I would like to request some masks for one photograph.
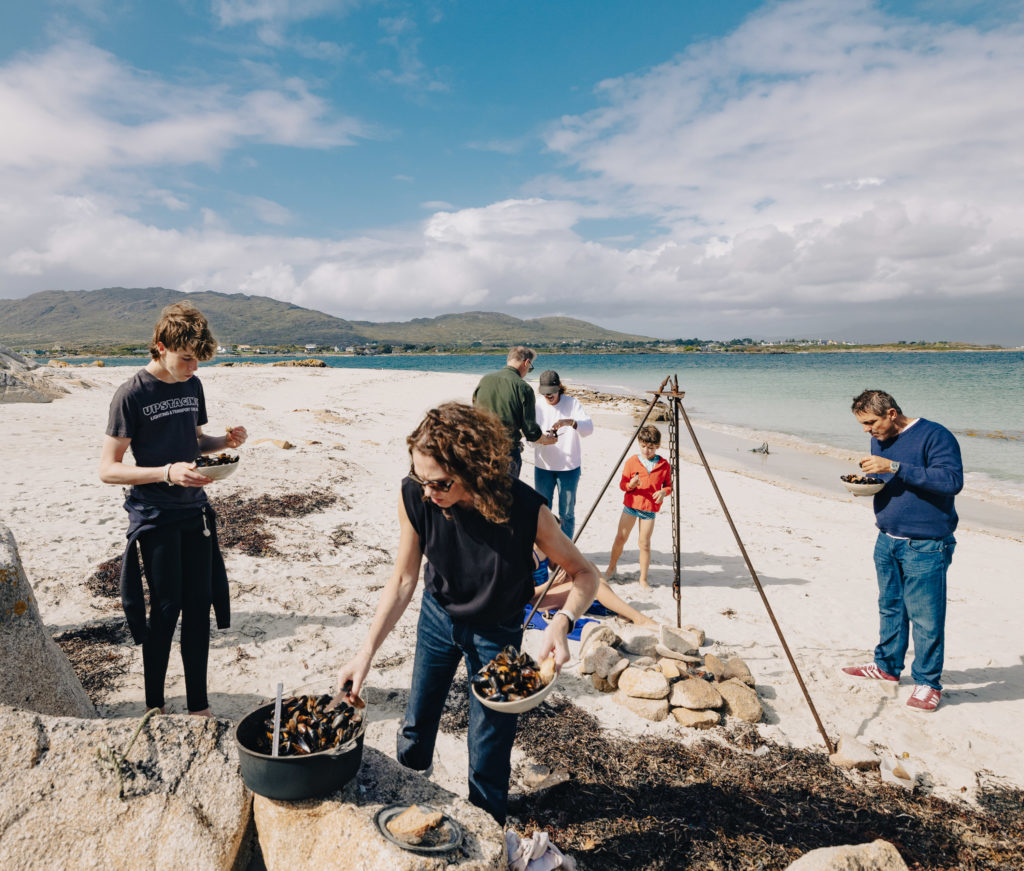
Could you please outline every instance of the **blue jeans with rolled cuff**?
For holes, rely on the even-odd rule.
[[[880,532],[877,537],[874,554],[879,590],[880,638],[874,654],[874,661],[881,670],[898,677],[903,670],[912,628],[914,648],[912,674],[915,684],[924,685],[942,691],[941,676],[944,660],[944,632],[947,592],[946,587],[947,573],[956,544],[953,534],[941,539],[897,539]]]
[[[410,695],[404,719],[397,738],[397,759],[406,767],[420,771],[429,767],[432,761],[438,727],[447,695],[460,659],[464,659],[470,677],[492,659],[507,645],[520,646],[522,638],[521,614],[511,616],[508,625],[484,627],[455,622],[426,590],[422,598]],[[470,688],[468,738],[469,764],[469,801],[490,813],[501,825],[505,822],[511,769],[510,758],[517,727],[517,715],[497,712],[482,706]]]
[[[575,527],[575,504],[578,485],[581,474],[581,467],[565,471],[553,471],[535,467],[534,472],[534,489],[546,498],[553,511],[555,511],[553,497],[556,484],[559,492],[557,511],[563,533],[572,540]]]

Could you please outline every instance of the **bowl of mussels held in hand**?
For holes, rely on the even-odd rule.
[[[197,471],[213,480],[221,480],[231,475],[237,469],[239,461],[239,454],[221,452],[216,454],[199,456],[194,464]]]
[[[528,653],[519,651],[511,646],[506,646],[503,651],[471,677],[470,682],[474,696],[485,706],[494,710],[507,713],[522,713],[539,705],[554,687],[556,675],[553,657],[549,656],[539,665]]]
[[[841,480],[849,491],[857,496],[869,496],[878,493],[885,485],[885,481],[877,477],[855,474],[841,475]]]
[[[273,755],[275,702],[265,704],[244,717],[234,728],[242,776],[247,787],[256,793],[272,799],[295,800],[325,796],[338,790],[355,776],[361,763],[365,728],[365,706],[355,707],[342,700],[332,708],[332,696],[325,694],[320,696],[302,695],[283,699],[278,732],[278,755]]]

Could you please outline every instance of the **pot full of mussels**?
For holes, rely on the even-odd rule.
[[[507,713],[520,713],[530,710],[540,704],[553,689],[555,681],[554,659],[550,655],[540,666],[528,653],[519,651],[514,647],[508,646],[473,676],[470,682],[475,696],[481,704],[494,710]]]
[[[275,702],[261,706],[242,719],[235,728],[242,777],[249,789],[260,795],[277,800],[295,800],[325,796],[339,789],[355,776],[361,763],[365,727],[364,706],[354,707],[343,701],[330,710],[332,697],[326,694],[319,696],[304,695],[283,699],[282,704],[277,756],[272,755]]]

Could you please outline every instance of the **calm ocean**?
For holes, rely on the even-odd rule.
[[[884,389],[894,395],[906,413],[938,421],[958,435],[971,488],[1021,499],[1024,493],[1024,351],[997,352],[857,352],[789,354],[737,354],[541,355],[529,380],[535,380],[544,369],[554,368],[568,385],[575,383],[606,391],[641,395],[657,388],[666,375],[676,375],[688,414],[697,422],[721,425],[761,440],[784,435],[820,449],[864,450],[868,441],[848,409],[852,398],[864,388]],[[501,367],[504,357],[492,355],[382,355],[370,357],[322,357],[332,368],[404,369],[481,374]],[[139,358],[103,358],[108,365],[141,365],[144,361]],[[268,362],[284,358],[261,356],[229,359]]]

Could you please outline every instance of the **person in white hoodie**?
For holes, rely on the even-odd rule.
[[[535,443],[534,489],[546,498],[552,510],[560,519],[561,529],[571,540],[575,529],[575,503],[582,462],[580,439],[593,433],[593,422],[577,399],[567,394],[557,372],[548,369],[540,375],[538,391],[542,399],[535,404],[536,421],[545,434],[555,436],[557,441],[550,445]],[[558,490],[558,503],[556,509],[553,499],[556,486]]]

